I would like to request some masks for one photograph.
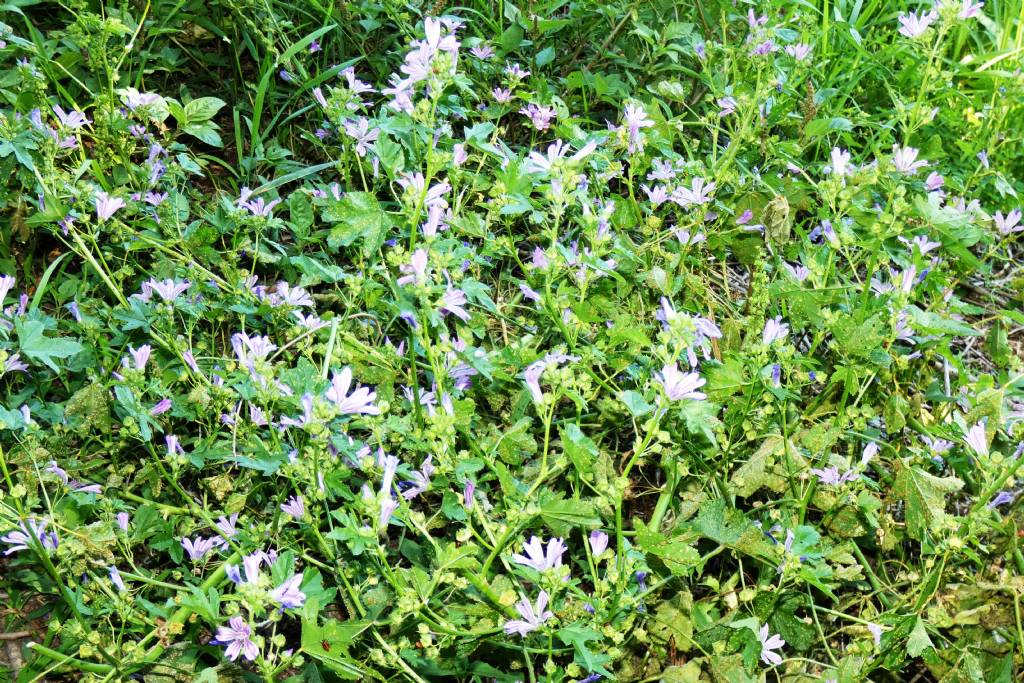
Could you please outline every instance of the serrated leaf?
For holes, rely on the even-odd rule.
[[[202,97],[191,101],[185,105],[183,112],[185,117],[185,122],[192,123],[207,121],[215,116],[219,110],[225,106],[225,102],[219,98],[213,97]]]
[[[937,477],[917,467],[909,466],[897,462],[897,470],[892,493],[904,502],[907,531],[912,538],[921,541],[927,537],[929,530],[945,523],[947,516],[945,510],[947,497],[962,488],[963,482],[955,477]]]
[[[81,344],[76,341],[68,339],[46,337],[44,324],[39,321],[30,321],[17,324],[20,351],[29,359],[42,363],[54,371],[60,370],[53,359],[64,359],[79,353],[83,348]]]
[[[919,657],[925,650],[934,646],[927,632],[925,624],[922,618],[917,617],[915,624],[909,635],[907,642],[907,652],[912,657]]]
[[[331,247],[348,246],[352,244],[358,239],[363,238],[363,255],[369,257],[377,251],[384,240],[384,233],[391,224],[390,216],[384,212],[375,196],[366,192],[352,192],[347,194],[338,202],[326,208],[323,213],[324,220],[336,223],[328,235],[328,243]]]

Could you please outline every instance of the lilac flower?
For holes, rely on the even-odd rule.
[[[916,248],[923,257],[931,251],[942,246],[942,242],[936,242],[930,241],[926,235],[919,235],[910,240],[900,237],[900,241],[908,245],[908,247]]]
[[[527,171],[535,173],[549,173],[562,161],[569,150],[568,146],[562,140],[557,140],[546,149],[546,156],[534,151],[530,152],[524,165]],[[592,141],[586,144],[575,154],[569,158],[569,162],[578,162],[593,152],[596,148],[596,142]]]
[[[306,596],[299,588],[302,581],[302,574],[296,573],[271,592],[269,598],[285,609],[300,608],[305,602]]]
[[[985,425],[983,421],[979,421],[969,429],[964,437],[965,443],[978,455],[984,457],[989,456],[989,449]]]
[[[868,630],[871,634],[874,641],[876,647],[880,646],[881,638],[883,631],[882,627],[878,624],[872,623],[868,623],[866,626]]]
[[[227,645],[225,653],[229,660],[234,661],[241,655],[248,661],[254,660],[259,654],[259,649],[251,639],[252,629],[239,615],[229,618],[229,626],[222,626],[218,628],[212,643],[220,645]]]
[[[991,510],[995,509],[1000,506],[1012,503],[1016,498],[1016,493],[1008,491],[1000,491],[997,495],[993,497],[991,501],[987,504],[987,508]]]
[[[776,318],[767,320],[764,327],[762,337],[762,343],[767,346],[772,344],[777,341],[784,341],[789,333],[789,325],[782,322],[781,316],[777,316]]]
[[[475,483],[471,480],[467,480],[464,485],[463,498],[463,505],[467,511],[472,509],[473,505],[475,490]]]
[[[542,248],[538,246],[533,250],[531,257],[531,265],[535,268],[541,270],[545,269],[551,264],[546,254]]]
[[[465,293],[460,289],[456,289],[449,287],[438,303],[439,310],[443,314],[452,314],[464,321],[468,321],[471,317],[464,307],[467,303],[467,298]]]
[[[550,127],[552,119],[556,116],[555,108],[546,106],[541,106],[531,103],[520,109],[519,113],[528,117],[536,130],[541,131],[545,131]]]
[[[152,349],[150,345],[147,344],[135,349],[131,346],[129,346],[128,350],[135,364],[135,370],[144,370],[151,355]]]
[[[655,207],[659,206],[669,200],[669,194],[665,186],[661,185],[656,185],[652,188],[650,188],[645,184],[641,184],[641,189],[644,191],[652,205]]]
[[[982,165],[986,169],[990,169],[990,163],[988,154],[987,150],[980,150],[976,156]]]
[[[682,229],[676,229],[673,233],[682,246],[687,246],[694,245],[706,241],[706,236],[702,233],[691,234],[689,231]]]
[[[554,538],[549,541],[545,550],[542,539],[534,535],[528,543],[524,544],[524,554],[513,554],[513,558],[516,563],[532,568],[541,573],[554,568],[562,566],[562,556],[567,549],[562,538]]]
[[[921,439],[928,447],[930,451],[934,454],[940,455],[950,450],[953,446],[952,442],[939,438],[933,438],[922,434]]]
[[[1023,214],[1019,208],[1015,208],[1004,215],[998,211],[994,214],[993,219],[1000,234],[1007,235],[1012,233],[1024,231],[1024,225],[1019,225]]]
[[[111,565],[108,570],[111,583],[117,588],[120,593],[126,591],[126,587],[116,566]]]
[[[756,45],[750,52],[750,56],[764,56],[776,51],[778,49],[773,40],[770,38]]]
[[[538,595],[536,606],[531,605],[527,597],[523,597],[515,606],[522,619],[516,620],[510,620],[505,623],[504,628],[506,635],[518,634],[522,637],[535,630],[554,616],[552,611],[546,609],[549,597],[546,591],[542,590]]]
[[[512,80],[522,80],[529,76],[531,72],[521,68],[518,63],[514,63],[508,64],[508,62],[504,71]]]
[[[8,275],[0,276],[0,305],[2,303],[10,291],[16,284],[16,280],[14,276]]]
[[[428,489],[430,485],[430,479],[435,469],[432,463],[432,456],[428,456],[423,462],[419,471],[413,471],[411,474],[411,486],[402,492],[402,496],[408,501],[413,499]]]
[[[937,12],[933,10],[926,13],[922,13],[912,12],[908,14],[902,14],[898,16],[898,20],[901,26],[899,33],[911,39],[918,37],[924,33],[939,16]]]
[[[678,364],[674,363],[665,365],[660,376],[656,376],[656,380],[661,383],[667,396],[670,401],[689,400],[703,400],[707,397],[705,393],[696,391],[707,382],[697,372],[683,373],[678,369]]]
[[[725,117],[734,113],[738,104],[734,97],[727,96],[717,99],[717,104],[720,109],[718,113],[718,117]]]
[[[420,285],[426,284],[427,279],[428,253],[425,249],[419,248],[411,255],[409,264],[404,264],[400,265],[400,271],[406,274],[397,279],[396,283],[400,286],[411,284]]]
[[[775,666],[782,663],[782,657],[774,651],[782,647],[787,643],[777,634],[769,636],[769,628],[768,624],[764,624],[760,629],[758,633],[758,638],[761,644],[761,658],[762,662],[769,666]]]
[[[810,45],[802,43],[797,43],[792,45],[786,46],[785,50],[786,54],[792,57],[797,61],[805,61],[810,55],[812,49]]]
[[[590,532],[589,541],[591,550],[595,559],[599,558],[608,548],[609,538],[607,534],[598,530]]]
[[[313,299],[306,290],[301,287],[293,286],[284,281],[279,281],[272,292],[267,298],[274,306],[311,307],[315,306]]]
[[[172,400],[169,398],[164,398],[155,404],[150,411],[150,415],[157,416],[167,412],[172,408]]]
[[[23,362],[20,357],[20,353],[16,352],[5,359],[0,376],[13,372],[20,371],[24,372],[28,370],[28,365]]]
[[[310,54],[318,53],[322,49],[320,44],[316,40],[312,40],[310,44],[308,50]]]
[[[983,2],[975,2],[972,0],[962,0],[962,5],[957,17],[962,20],[977,17],[981,12],[981,10],[985,3]]]
[[[195,360],[194,356],[191,350],[186,350],[183,354],[184,361],[189,368],[194,372],[199,373],[200,371],[199,367]]]
[[[893,164],[897,171],[901,173],[911,175],[915,173],[920,169],[928,165],[928,162],[924,160],[916,160],[919,152],[916,148],[908,147],[901,147],[897,145],[893,145]]]
[[[470,48],[470,53],[479,60],[486,60],[491,58],[495,53],[492,47],[486,43],[481,43]]]
[[[859,476],[855,471],[849,470],[841,474],[837,466],[831,466],[823,469],[813,468],[809,471],[816,476],[821,484],[828,485],[839,486],[855,479]]]
[[[163,203],[167,199],[169,195],[167,192],[159,193],[149,191],[143,197],[144,201],[152,206],[156,207]]]
[[[374,142],[378,139],[380,132],[379,128],[369,129],[370,123],[366,117],[361,117],[355,121],[347,120],[343,122],[344,129],[347,135],[356,141],[355,152],[361,157],[365,157],[370,144]]]
[[[165,302],[173,302],[182,294],[190,288],[191,284],[189,281],[178,282],[173,279],[167,279],[160,282],[152,278],[143,283],[141,297],[144,301],[149,301],[154,292]]]
[[[249,199],[253,193],[248,187],[241,187],[240,194],[237,204],[240,208],[246,208],[252,215],[262,217],[270,217],[275,206],[282,201],[278,198],[266,203],[263,197],[259,197],[254,200]]]
[[[375,392],[366,387],[356,387],[349,395],[349,390],[352,386],[352,368],[346,367],[339,373],[333,373],[330,387],[325,393],[325,398],[333,403],[340,415],[355,414],[380,415],[380,409],[373,404],[377,396]]]
[[[231,514],[229,517],[221,516],[216,523],[217,530],[226,537],[231,538],[238,534],[237,533],[236,525],[239,514],[237,512]]]
[[[281,510],[296,520],[300,520],[305,515],[304,499],[300,496],[291,496],[285,503],[280,506]]]
[[[700,176],[693,178],[690,189],[683,186],[676,188],[671,197],[672,201],[684,208],[694,205],[701,205],[711,201],[711,193],[715,190],[716,186],[715,182],[708,183]]]
[[[107,192],[100,191],[96,193],[94,200],[98,220],[101,222],[108,220],[121,208],[127,205],[121,197],[110,197]]]
[[[831,149],[831,174],[842,177],[848,175],[853,172],[854,168],[850,163],[851,155],[849,151],[836,147]]]
[[[506,88],[496,88],[498,87],[492,89],[491,94],[497,104],[505,104],[512,100],[512,94],[510,90]]]
[[[648,118],[646,112],[642,107],[630,104],[625,107],[623,116],[628,138],[627,151],[631,154],[643,151],[644,141],[641,131],[642,128],[652,127],[655,122]]]
[[[53,109],[61,125],[67,128],[74,129],[78,129],[85,125],[93,122],[87,118],[84,113],[73,110],[69,112],[65,112],[60,106],[54,106]]]
[[[245,366],[250,366],[256,361],[264,361],[272,351],[279,348],[271,342],[268,337],[260,336],[251,336],[240,332],[232,335],[231,340],[232,347],[240,363]]]
[[[524,372],[524,381],[530,391],[533,398],[538,403],[543,401],[544,395],[540,387],[539,382],[540,378],[545,370],[550,367],[556,367],[563,363],[578,360],[578,357],[565,354],[552,352],[545,355],[545,357],[529,365]]]
[[[115,516],[116,522],[119,528],[124,532],[128,532],[129,528],[130,520],[130,515],[126,512],[118,512]]]
[[[186,537],[181,539],[181,544],[193,562],[199,561],[212,550],[223,545],[223,540],[217,537],[204,538],[198,535],[194,541]]]
[[[45,532],[48,522],[47,520],[38,521],[30,519],[25,522],[21,522],[18,529],[0,537],[0,541],[11,546],[4,552],[5,556],[21,550],[28,550],[31,546],[31,538],[36,538],[44,550],[51,551],[56,550],[59,544],[56,532]]]
[[[941,190],[945,183],[944,177],[936,172],[931,172],[925,180],[925,189],[930,192],[935,192]]]
[[[802,264],[798,263],[794,265],[784,261],[783,265],[787,270],[797,281],[802,282],[810,275],[810,270]]]

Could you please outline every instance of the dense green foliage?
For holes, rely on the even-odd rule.
[[[8,672],[19,681],[669,681],[1016,681],[1024,670],[1024,562],[1018,530],[1024,439],[1024,220],[1024,3],[1020,1],[901,6],[870,0],[678,3],[664,0],[427,3],[246,0],[9,0],[0,29],[0,553],[3,630],[31,633]]]

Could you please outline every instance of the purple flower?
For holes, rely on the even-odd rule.
[[[874,641],[876,647],[880,646],[881,638],[883,631],[882,627],[878,624],[872,623],[868,623],[866,626],[868,630],[871,634]]]
[[[773,651],[782,648],[786,643],[780,635],[776,634],[769,636],[769,628],[768,624],[764,624],[760,629],[758,633],[758,638],[761,644],[761,659],[763,663],[769,666],[775,666],[781,664],[783,660],[781,655]]]
[[[470,314],[466,311],[464,307],[467,303],[466,294],[460,289],[454,289],[449,287],[441,299],[438,304],[439,309],[442,314],[452,314],[464,321],[470,320]]]
[[[678,369],[678,363],[664,365],[661,375],[654,377],[663,387],[666,395],[670,401],[689,400],[702,400],[706,399],[706,394],[696,391],[707,382],[697,372],[683,373]]]
[[[777,341],[784,341],[788,335],[790,329],[788,324],[782,323],[782,316],[777,316],[776,318],[767,320],[764,327],[762,337],[762,344],[769,346]]]
[[[545,131],[550,127],[552,119],[556,117],[556,112],[553,107],[541,106],[531,103],[522,108],[518,111],[529,118],[534,128],[539,131]]]
[[[169,398],[164,398],[153,406],[150,411],[150,415],[157,416],[163,414],[170,410],[172,406],[172,400]]]
[[[304,499],[300,496],[292,496],[285,503],[280,506],[281,510],[296,520],[300,520],[305,515]]]
[[[229,618],[229,626],[222,626],[217,629],[213,643],[227,646],[225,653],[229,660],[234,661],[241,655],[248,661],[254,660],[259,654],[259,649],[251,639],[252,629],[239,615]]]
[[[404,499],[411,500],[428,489],[430,485],[430,479],[435,469],[432,463],[432,456],[428,456],[423,462],[419,471],[414,471],[410,474],[411,478],[411,486],[401,493]]]
[[[518,63],[513,63],[511,64],[507,64],[505,70],[504,69],[506,75],[515,80],[522,80],[531,74],[531,72],[521,68]]]
[[[628,138],[627,151],[631,154],[643,151],[644,141],[640,128],[652,127],[655,122],[648,118],[646,112],[642,107],[633,105],[626,105],[623,116]]]
[[[979,421],[969,429],[964,437],[965,443],[978,455],[984,457],[989,455],[989,449],[985,425],[983,421]]]
[[[199,561],[212,550],[225,544],[222,539],[217,537],[204,538],[198,535],[194,541],[186,537],[181,540],[181,544],[193,562]]]
[[[939,16],[937,12],[932,10],[926,13],[911,12],[910,14],[902,14],[898,16],[898,20],[901,26],[899,33],[911,39],[918,37],[924,33]]]
[[[498,87],[492,89],[491,94],[497,104],[505,104],[512,100],[512,94],[510,90],[506,88],[496,88]]]
[[[85,125],[92,123],[83,113],[73,110],[69,112],[65,112],[60,106],[54,106],[53,109],[61,125],[67,128],[74,129],[78,129]]]
[[[893,145],[893,164],[897,171],[901,173],[911,175],[915,173],[920,169],[928,165],[928,162],[924,160],[916,160],[919,152],[916,148],[908,147],[901,147],[897,145]]]
[[[142,284],[140,297],[145,301],[149,301],[155,292],[164,302],[172,302],[189,289],[192,284],[188,281],[179,282],[173,279],[167,279],[160,282],[152,278]]]
[[[19,529],[10,532],[0,538],[0,542],[7,543],[10,547],[4,552],[5,556],[21,550],[28,550],[31,546],[31,538],[35,538],[40,543],[44,550],[51,551],[56,550],[59,544],[58,538],[55,532],[45,532],[48,522],[45,520],[38,522],[32,518],[26,521],[19,524]]]
[[[381,410],[373,404],[377,394],[366,387],[358,387],[349,395],[349,390],[352,386],[352,370],[346,366],[340,373],[333,373],[330,387],[325,393],[325,398],[333,403],[340,414],[358,414],[379,415]]]
[[[562,565],[562,556],[567,548],[561,538],[554,538],[548,541],[546,551],[540,537],[533,536],[528,543],[524,544],[524,554],[512,554],[516,563],[532,568],[539,572],[544,572]]]
[[[304,603],[306,596],[299,588],[302,581],[302,574],[296,573],[275,589],[270,594],[270,598],[284,609],[291,609],[301,607]]]
[[[591,550],[595,559],[599,558],[608,548],[609,538],[607,534],[598,530],[590,532],[589,539]]]
[[[647,571],[637,571],[634,576],[636,580],[641,591],[646,591],[647,589],[646,583]]]
[[[545,370],[550,367],[556,367],[561,364],[567,362],[575,361],[579,359],[578,357],[560,353],[548,353],[545,357],[529,365],[524,372],[524,381],[530,391],[533,398],[536,402],[542,402],[544,395],[539,384],[540,378]]]
[[[650,188],[645,184],[641,184],[641,189],[644,191],[652,205],[652,206],[657,207],[669,200],[669,194],[664,185],[656,185],[652,188]]]
[[[400,271],[406,274],[396,280],[396,284],[403,286],[409,284],[421,285],[426,283],[427,279],[428,253],[425,249],[419,248],[411,255],[409,264],[404,264],[400,265]]]
[[[849,151],[836,147],[831,149],[831,174],[842,177],[848,175],[853,172],[854,168],[850,163],[851,155]]]
[[[517,620],[510,620],[505,623],[504,628],[506,635],[518,634],[522,637],[535,630],[554,616],[552,611],[546,609],[549,598],[547,592],[542,590],[539,594],[535,606],[530,603],[527,597],[523,597],[515,606],[521,618]]]
[[[125,512],[118,512],[115,516],[118,527],[124,532],[128,532],[129,529],[130,517],[129,513]]]
[[[987,505],[988,509],[992,510],[1000,506],[1012,503],[1016,497],[1016,493],[1008,491],[1000,491]]]
[[[281,200],[277,199],[267,202],[261,197],[254,200],[249,199],[253,193],[248,187],[242,187],[240,191],[240,196],[236,204],[241,208],[246,208],[253,216],[270,217],[273,209]]]
[[[734,113],[738,104],[734,97],[729,96],[728,96],[717,99],[717,104],[720,108],[718,115],[720,117],[725,117]]]
[[[1019,225],[1022,217],[1022,212],[1018,207],[1008,212],[1005,216],[1000,212],[996,212],[993,217],[996,227],[1000,234],[1007,235],[1016,232],[1024,231],[1024,225]]]
[[[671,197],[672,201],[684,208],[694,205],[701,205],[711,201],[711,193],[715,190],[716,186],[715,182],[708,183],[701,177],[694,177],[691,183],[691,188],[687,188],[683,186],[676,188]]]
[[[239,514],[237,512],[231,514],[230,517],[221,516],[218,520],[215,526],[220,533],[229,538],[234,537],[237,533],[236,525]]]
[[[121,577],[119,572],[115,566],[111,565],[109,568],[109,577],[112,584],[117,588],[119,592],[125,592],[126,587]]]
[[[495,53],[492,47],[486,43],[481,43],[474,46],[468,51],[475,57],[480,60],[486,60],[492,57]]]
[[[475,483],[471,480],[467,480],[464,485],[463,498],[463,505],[466,510],[472,510],[475,491]]]
[[[98,191],[94,198],[97,216],[98,220],[102,222],[107,220],[113,216],[118,210],[126,205],[123,199],[119,197],[110,197],[106,192]]]
[[[809,57],[812,49],[810,45],[802,43],[797,43],[792,45],[786,46],[785,50],[786,54],[792,57],[797,61],[804,61]]]
[[[356,141],[356,145],[355,150],[358,156],[365,157],[366,153],[369,149],[369,145],[378,139],[380,132],[378,128],[370,129],[370,122],[366,117],[361,117],[355,121],[347,120],[343,122],[345,133]]]
[[[135,364],[135,370],[144,370],[150,358],[152,350],[150,345],[146,344],[136,349],[131,346],[129,346],[128,350]]]
[[[318,53],[322,49],[320,44],[316,40],[312,40],[310,44],[308,50],[310,54]]]

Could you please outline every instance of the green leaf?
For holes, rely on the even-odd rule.
[[[642,521],[636,520],[635,524],[636,532],[635,540],[638,547],[647,554],[652,555],[662,561],[672,574],[676,576],[689,576],[701,563],[701,555],[691,544],[688,540],[678,537],[673,538],[645,526]]]
[[[183,126],[182,131],[213,147],[222,147],[222,140],[218,132],[218,127],[213,123],[209,121],[202,121],[198,122],[189,122]]]
[[[909,635],[906,646],[908,654],[912,657],[919,657],[926,649],[935,647],[927,632],[925,623],[922,618],[917,617],[914,626]]]
[[[354,243],[356,239],[363,238],[363,255],[369,257],[379,249],[384,240],[385,231],[391,226],[390,216],[381,208],[375,196],[366,192],[352,192],[345,195],[341,201],[325,208],[323,215],[325,221],[336,223],[328,235],[328,243],[331,247],[348,246]]]
[[[342,622],[335,619],[327,619],[322,627],[318,625],[314,614],[308,618],[304,612],[302,623],[302,633],[301,640],[304,653],[322,662],[341,678],[348,680],[360,680],[366,675],[356,661],[348,656],[348,648],[359,634],[371,626],[371,621],[354,621]]]
[[[639,417],[645,415],[653,410],[653,406],[646,401],[642,395],[634,391],[631,390],[622,392],[621,399],[633,417]]]
[[[81,344],[74,340],[49,338],[44,335],[45,329],[43,322],[33,320],[24,323],[18,322],[17,327],[20,352],[30,359],[42,363],[54,371],[60,370],[53,359],[64,359],[79,353],[83,348]]]
[[[185,118],[185,122],[179,121],[179,123],[194,123],[207,121],[213,118],[221,108],[225,107],[225,102],[219,98],[213,97],[202,97],[191,101],[186,104],[183,111]]]
[[[599,450],[595,443],[583,433],[577,425],[569,424],[562,431],[562,437],[563,447],[567,456],[579,474],[584,477],[589,477],[593,475],[593,464],[599,455]]]
[[[948,516],[945,512],[946,499],[951,494],[961,489],[964,483],[955,477],[947,477],[941,478],[926,472],[922,469],[897,462],[897,471],[893,488],[893,495],[904,502],[907,528],[910,537],[920,541],[926,539],[930,529],[935,529],[947,523]]]
[[[593,640],[602,641],[603,637],[601,633],[593,629],[584,626],[572,625],[560,629],[555,633],[561,641],[567,645],[573,645],[576,663],[584,667],[587,671],[599,673],[605,676],[612,676],[603,666],[612,659],[608,655],[594,653],[587,646],[587,642]]]

